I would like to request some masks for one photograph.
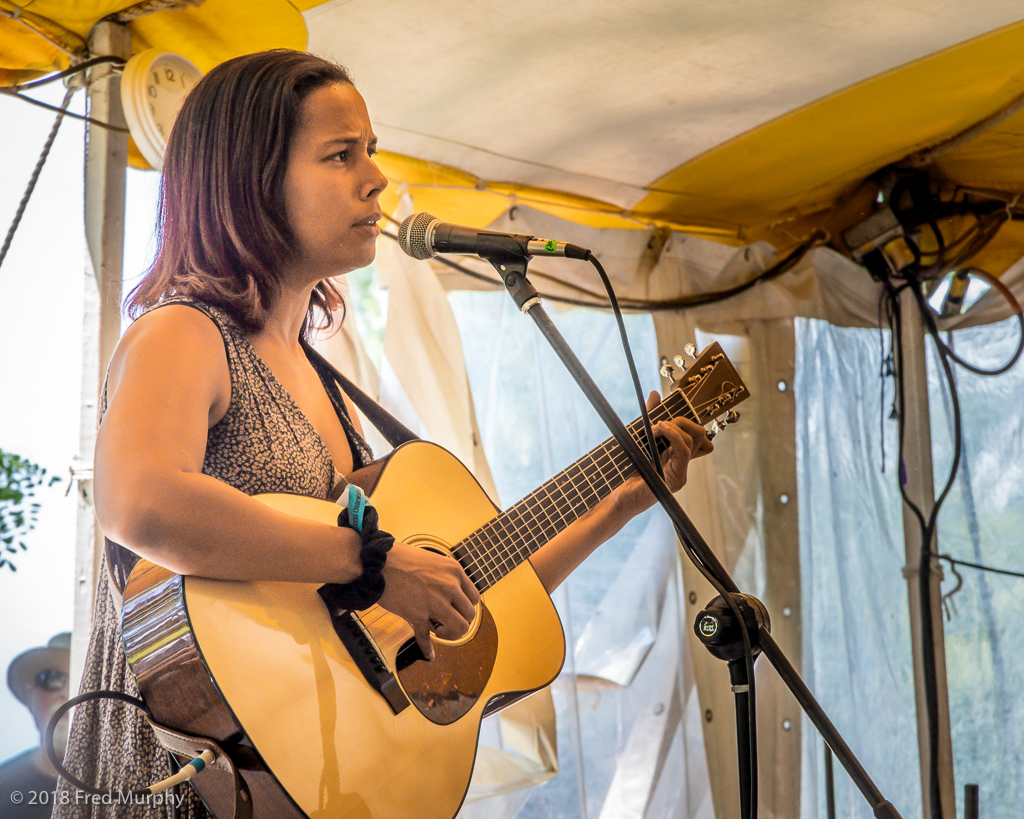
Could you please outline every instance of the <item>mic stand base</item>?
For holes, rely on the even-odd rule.
[[[728,666],[732,691],[735,698],[738,776],[741,819],[753,819],[752,808],[753,777],[751,737],[756,735],[756,723],[751,721],[749,695],[750,689],[746,663],[744,658],[729,661]]]
[[[695,618],[694,633],[714,657],[727,662],[735,702],[740,808],[740,819],[752,819],[756,803],[757,775],[756,715],[751,712],[750,681],[746,648],[741,627],[734,614],[734,607],[742,616],[750,642],[751,661],[749,668],[753,670],[753,661],[761,653],[756,637],[761,628],[770,629],[770,620],[767,610],[759,600],[749,595],[733,594],[733,607],[721,596],[714,598]]]

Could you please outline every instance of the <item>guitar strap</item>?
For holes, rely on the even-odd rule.
[[[361,411],[393,448],[409,442],[419,440],[418,436],[410,430],[339,371],[307,343],[303,341],[303,346],[310,361],[319,372],[333,380]]]

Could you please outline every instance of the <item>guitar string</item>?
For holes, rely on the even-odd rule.
[[[539,528],[545,542],[559,532],[555,526],[550,536],[537,521],[535,515],[524,515],[520,511],[516,514],[501,516],[491,523],[500,525],[491,527],[504,554],[498,554],[498,559],[480,573],[488,580],[488,587],[520,564],[532,552],[523,550],[518,546],[513,553],[509,547],[525,540],[540,540],[530,528],[531,522]],[[586,502],[587,491],[598,501],[614,488],[604,475],[598,461],[598,456],[602,457],[614,466],[615,462],[610,453],[611,447],[604,446],[563,472],[576,495],[582,498],[581,504],[572,504],[563,485],[555,484],[560,490],[556,498],[556,509],[567,504],[571,522],[581,516],[580,507],[586,512],[590,507]],[[399,618],[378,607],[376,615],[363,615],[364,626],[382,628]],[[604,480],[604,491],[594,485],[594,476]],[[459,544],[453,552],[473,542],[471,538]],[[516,513],[518,509],[514,507],[510,512]],[[565,514],[560,514],[565,524]],[[616,469],[620,478],[621,470]]]
[[[627,473],[631,474],[631,463],[624,451],[617,448],[617,442],[612,439],[571,466],[499,517],[500,529],[490,526],[490,536],[485,538],[485,546],[496,553],[503,553],[503,564],[506,569],[510,546],[514,547],[514,564],[518,565],[550,538],[530,537],[534,544],[522,543],[522,530],[516,523],[516,518],[525,519],[525,530],[530,533],[530,521],[536,522],[536,513],[529,508],[532,500],[539,507],[553,507],[562,519],[563,525],[567,525],[563,511],[567,493],[557,478],[566,477],[576,494],[581,500],[582,513],[569,501],[570,522],[576,520],[592,506],[587,503],[587,489],[596,500],[600,500],[614,488],[608,477],[610,473],[608,466],[615,470],[615,485],[620,484],[629,474],[623,474],[622,467],[626,467]],[[731,397],[723,390],[719,395],[700,403],[695,407],[687,401],[690,417],[699,418],[701,414],[696,409],[704,410]],[[677,391],[652,412],[656,420],[661,420],[661,416],[674,417],[675,410],[668,409],[671,398],[686,398]],[[559,490],[554,502],[542,505],[537,502],[538,493],[543,489],[550,499],[551,486]],[[510,520],[519,544],[509,543],[502,535],[502,531],[508,536]],[[641,443],[642,431],[636,422],[630,429],[634,439]],[[594,485],[594,477],[600,478],[605,484],[604,488]],[[544,514],[542,520],[550,525],[550,515]],[[607,464],[598,463],[601,456],[607,458]],[[580,476],[587,482],[584,487],[577,480]],[[490,586],[499,578],[487,578]],[[543,524],[536,525],[545,536]]]
[[[452,548],[453,556],[461,549],[469,560],[463,565],[468,574],[477,573],[481,578],[471,580],[484,591],[520,564],[560,531],[579,518],[632,474],[631,461],[613,437],[578,460],[509,509]],[[669,405],[684,402],[683,409],[697,422],[700,416],[697,407],[703,410],[722,400],[725,390],[723,386],[723,393],[695,406],[687,399],[682,390],[676,390],[651,412],[652,421],[659,422],[663,417],[672,418],[677,410]],[[384,628],[383,621],[401,621],[399,617],[378,606],[373,606],[374,615],[361,618],[367,627]],[[645,445],[645,436],[639,420],[626,428],[638,444]],[[581,503],[574,506],[559,479],[565,476]],[[561,519],[562,526],[558,527],[548,513],[553,509]],[[594,503],[587,504],[585,489],[593,495]],[[539,494],[544,491],[549,502],[541,504]],[[576,482],[576,477],[582,477],[586,482],[584,487]],[[605,486],[595,486],[593,478],[599,478]],[[478,557],[484,557],[488,562],[481,566]],[[483,536],[488,528],[494,533],[488,537]],[[564,512],[567,504],[569,515],[568,521]],[[478,546],[472,547],[472,540],[478,540]],[[552,486],[559,492],[551,496]],[[613,482],[608,478],[614,469]],[[397,635],[404,643],[405,635]],[[536,509],[529,509],[532,501]],[[576,513],[580,505],[583,512]]]
[[[581,517],[593,504],[587,502],[587,489],[595,502],[599,501],[625,480],[631,472],[629,458],[613,438],[586,455],[502,514],[459,543],[452,551],[456,556],[461,551],[467,573],[479,575],[471,580],[487,589],[560,531],[548,512],[552,508],[561,519],[563,528]],[[677,411],[669,405],[685,402],[686,414],[696,419],[700,417],[681,390],[676,390],[652,412],[652,420],[659,421]],[[643,431],[635,421],[628,429],[634,440],[643,445]],[[575,505],[560,478],[565,478],[580,502]],[[703,409],[712,405],[716,399],[712,398],[697,406]],[[547,495],[548,504],[540,504],[540,491]],[[594,486],[594,476],[604,481],[604,487]],[[613,469],[615,473],[614,487],[607,474]],[[539,539],[530,524],[542,534]],[[536,510],[530,510],[531,501]],[[547,527],[554,531],[549,535]]]
[[[500,560],[483,569],[478,565],[469,567],[487,579],[489,587],[533,552],[516,546],[515,554],[508,549],[515,543],[508,536],[513,535],[518,542],[528,541],[545,542],[559,532],[559,527],[552,524],[547,514],[548,508],[555,508],[564,527],[583,515],[577,511],[581,505],[586,512],[590,508],[585,501],[587,491],[597,500],[602,499],[626,478],[614,456],[615,448],[613,440],[571,466],[555,479],[542,487],[550,494],[551,485],[560,490],[548,504],[539,504],[534,492],[510,510],[511,514],[500,516],[488,524],[498,523],[501,527],[490,526],[499,540],[498,545],[505,553]],[[380,627],[383,620],[397,621],[397,616],[386,613],[374,616],[364,615],[364,625]],[[585,499],[583,503],[577,505],[569,501],[565,484],[558,481],[558,477],[566,477],[575,494]],[[453,549],[453,554],[461,548],[468,552],[473,539],[479,538],[479,531]],[[609,465],[615,472],[615,484],[608,480]],[[594,478],[602,479],[604,487],[595,486]],[[535,504],[536,511],[531,512],[529,505],[531,499]],[[622,466],[629,463],[627,457],[620,460]],[[506,570],[495,577],[498,568]],[[377,612],[387,612],[379,607]],[[566,521],[566,510],[570,517]],[[545,522],[550,530],[544,528]]]
[[[626,478],[621,467],[629,465],[629,457],[619,447],[613,438],[572,465],[499,517],[500,529],[489,527],[500,538],[499,542],[491,542],[491,548],[508,553],[509,546],[514,546],[501,537],[501,530],[508,532],[507,521],[512,521],[516,518],[534,518],[529,509],[531,501],[541,508],[552,507],[562,519],[563,527],[576,520],[592,507],[593,502],[588,503],[588,492],[594,501],[600,500],[614,488],[606,473],[612,471],[598,461],[603,458],[615,471],[616,486]],[[515,549],[517,566],[549,538],[542,539],[531,538],[536,544],[521,544]],[[653,411],[654,420],[661,420],[661,416],[672,417],[673,412],[668,406],[669,398]],[[575,503],[571,500],[563,482],[558,479],[565,479],[581,502]],[[642,437],[642,431],[635,423],[630,431],[635,439]],[[549,503],[541,504],[537,501],[540,490],[548,495]],[[604,481],[605,487],[594,486],[594,476]],[[541,519],[550,524],[550,518],[546,513]],[[515,525],[515,531],[521,541],[521,530]],[[552,497],[551,488],[557,489],[557,493]],[[492,576],[490,586],[496,580]]]
[[[566,478],[577,494],[582,494],[581,487],[575,480],[574,470],[588,478],[589,487],[597,499],[602,498],[602,493],[596,491],[582,467],[592,457],[584,456],[579,462],[575,463],[534,492],[497,519],[481,530],[481,534],[492,536],[485,538],[490,544],[507,553],[511,544],[507,541],[507,537],[502,537],[502,531],[509,532],[505,521],[517,517],[535,517],[527,514],[531,501],[542,511],[546,512],[545,507],[553,508],[562,520],[563,528],[580,516],[567,497],[568,493],[560,479]],[[597,452],[605,456],[614,466],[621,477],[621,470],[610,453],[612,448],[609,443],[613,443],[615,439],[598,448]],[[528,548],[524,551],[521,547],[516,550],[515,566],[533,551]],[[551,524],[549,515],[544,514],[541,519],[551,527],[557,535],[558,527]],[[538,491],[542,491],[548,496],[548,503],[540,504],[538,498]],[[486,578],[490,587],[498,578],[491,576]],[[672,415],[666,407],[661,410],[667,415]],[[517,534],[521,535],[521,530],[515,526]],[[494,535],[497,535],[498,543],[494,544]],[[556,493],[552,495],[552,489],[557,489]],[[545,537],[543,543],[551,538]],[[496,528],[495,523],[501,526]],[[493,532],[482,531],[487,529]]]

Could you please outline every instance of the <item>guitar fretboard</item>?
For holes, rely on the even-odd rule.
[[[552,538],[587,512],[635,472],[632,462],[616,440],[612,437],[582,457],[527,496],[456,545],[452,552],[479,590],[485,591],[518,566]],[[681,391],[677,389],[649,413],[652,424],[675,417],[683,416],[699,422],[697,415]],[[647,451],[646,436],[641,420],[637,419],[626,429],[643,450]]]

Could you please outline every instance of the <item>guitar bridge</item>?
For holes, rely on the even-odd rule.
[[[367,682],[387,703],[394,714],[398,714],[410,705],[410,701],[402,689],[395,674],[388,666],[373,639],[355,612],[339,605],[333,599],[334,586],[328,584],[317,590],[326,606],[335,631],[353,661]]]

